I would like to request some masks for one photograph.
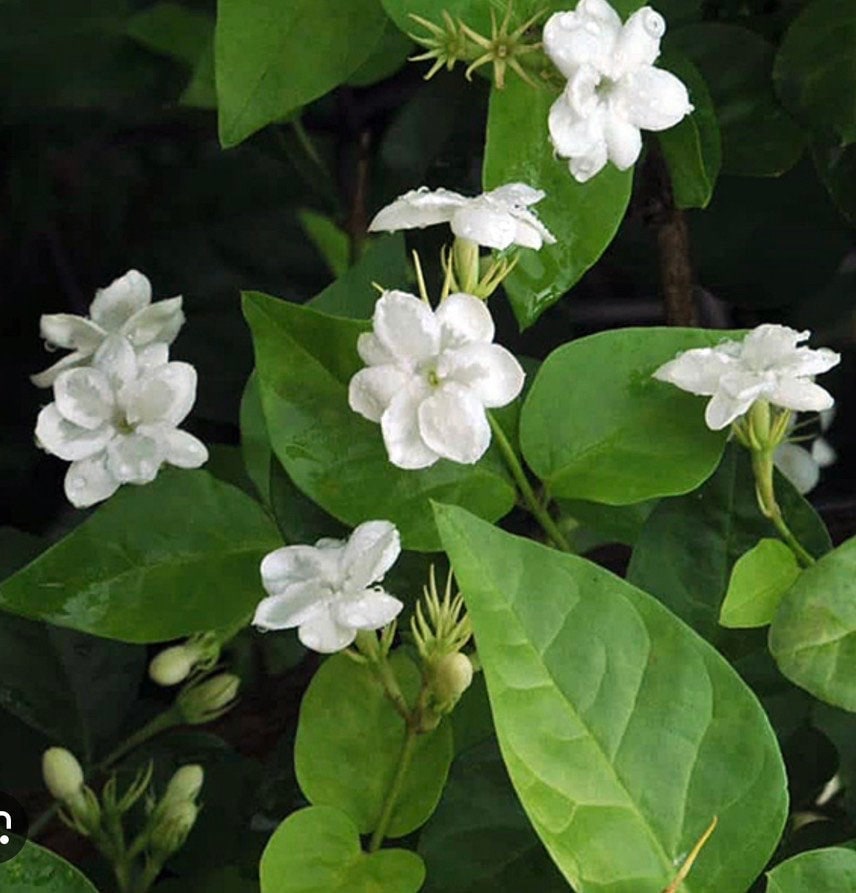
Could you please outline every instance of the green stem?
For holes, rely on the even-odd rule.
[[[564,535],[545,507],[541,504],[527,478],[524,470],[502,428],[489,412],[487,415],[490,425],[504,459],[531,513],[539,523],[546,534],[560,550],[567,552],[573,552],[572,548]]]
[[[404,781],[412,759],[418,735],[418,731],[413,723],[408,723],[395,774],[386,795],[378,823],[372,835],[368,849],[369,853],[375,852],[380,848],[389,826],[393,811],[403,788]]]

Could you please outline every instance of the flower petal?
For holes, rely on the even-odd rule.
[[[151,302],[151,286],[147,277],[138,271],[132,269],[105,288],[97,290],[95,298],[90,307],[90,318],[108,332],[117,332],[132,316]]]
[[[791,358],[779,368],[787,368],[789,374],[797,376],[812,376],[824,373],[838,364],[841,359],[840,354],[827,348],[813,349],[806,347],[800,347],[795,350]]]
[[[102,451],[93,456],[73,462],[69,467],[65,476],[64,487],[65,493],[70,502],[77,508],[85,508],[109,498],[118,488],[120,484],[107,468],[106,453]]]
[[[434,464],[439,458],[438,454],[428,447],[423,440],[419,428],[418,413],[419,405],[430,393],[427,384],[419,379],[413,379],[404,390],[397,394],[381,417],[381,428],[384,442],[391,464],[406,469],[420,469]]]
[[[763,324],[756,327],[746,335],[741,344],[740,359],[748,367],[759,371],[786,363],[797,353],[797,344],[811,336],[808,330],[800,331],[778,324]]]
[[[358,630],[376,630],[384,627],[395,619],[404,607],[401,601],[380,589],[368,589],[359,598],[337,603],[332,608],[332,613],[341,626],[354,628]]]
[[[78,350],[90,354],[94,352],[103,340],[106,334],[100,327],[86,318],[77,315],[61,314],[43,315],[40,320],[40,332],[43,339],[50,344],[56,347]]]
[[[601,114],[582,118],[572,107],[563,93],[551,106],[548,118],[548,125],[550,137],[555,150],[561,157],[575,157],[591,154],[598,145],[605,142]]]
[[[591,147],[586,153],[570,158],[568,166],[573,177],[580,183],[586,182],[599,173],[607,163],[608,153],[606,142],[604,141]]]
[[[99,428],[111,419],[115,410],[115,404],[113,391],[106,376],[98,369],[88,367],[69,370],[59,375],[54,386],[55,403],[62,416],[80,427],[92,430]]]
[[[775,387],[769,391],[768,397],[771,403],[784,408],[801,411],[813,411],[817,412],[833,407],[834,399],[825,389],[811,381],[791,378],[782,378],[777,383]]]
[[[326,601],[329,597],[329,590],[322,586],[315,580],[290,585],[285,592],[265,598],[257,605],[252,624],[264,630],[273,630],[293,628],[309,621],[315,616],[326,611]]]
[[[145,373],[159,366],[165,365],[169,360],[169,347],[164,343],[158,342],[154,342],[136,351],[136,355],[139,375]]]
[[[197,468],[203,465],[209,458],[207,447],[199,439],[187,432],[174,428],[165,427],[158,437],[164,450],[164,461],[176,467],[188,469]]]
[[[146,484],[155,479],[164,459],[164,447],[158,439],[139,432],[135,432],[130,434],[115,436],[107,446],[107,469],[120,483]]]
[[[613,77],[619,77],[625,73],[641,66],[652,66],[660,52],[660,42],[666,30],[666,23],[662,16],[650,7],[646,6],[633,13],[624,24],[615,45],[613,64]]]
[[[186,417],[195,402],[197,377],[194,367],[184,362],[170,362],[162,366],[159,366],[142,376],[120,395],[120,399],[125,405],[125,411],[128,422],[132,424],[149,424],[163,422],[175,427]]]
[[[348,399],[350,408],[372,422],[380,422],[383,413],[392,401],[396,394],[406,387],[412,377],[394,365],[384,365],[365,368],[356,373],[349,382]]]
[[[514,244],[536,250],[540,249],[544,243],[549,244],[556,244],[556,238],[551,232],[538,218],[534,213],[524,209],[516,209],[511,213],[516,222],[516,230],[514,238]]]
[[[398,361],[408,365],[416,364],[437,354],[440,343],[440,327],[429,306],[416,296],[400,291],[386,291],[376,303],[373,318],[373,330],[380,342]]]
[[[504,185],[485,193],[485,197],[509,205],[526,207],[539,202],[545,197],[545,192],[521,182],[512,182]]]
[[[93,366],[105,374],[114,392],[118,392],[136,380],[139,369],[135,352],[126,338],[116,334],[107,336],[93,357]]]
[[[369,332],[365,332],[358,335],[357,346],[357,350],[360,357],[366,364],[371,366],[378,365],[387,365],[395,362],[395,358],[381,343],[374,333]]]
[[[490,343],[493,339],[495,332],[493,320],[485,301],[465,293],[457,292],[449,295],[441,302],[434,315],[441,328],[441,344],[443,349],[455,348],[471,343]]]
[[[652,375],[658,380],[673,384],[681,389],[697,395],[713,395],[718,389],[722,377],[735,368],[735,360],[718,348],[700,348],[683,351],[674,359],[662,365]]]
[[[452,381],[467,388],[486,407],[493,408],[505,406],[517,397],[523,386],[525,374],[517,359],[502,346],[493,344],[471,344],[443,354],[437,370],[440,377],[445,381]]]
[[[516,224],[508,210],[492,204],[482,196],[455,211],[452,217],[451,224],[452,231],[457,237],[471,241],[486,247],[502,250],[512,245],[516,230]]]
[[[300,625],[298,629],[298,637],[304,646],[319,653],[334,653],[342,650],[350,645],[356,637],[356,629],[341,626],[333,617],[329,609],[319,613],[311,619]]]
[[[418,411],[419,430],[425,444],[439,455],[459,463],[472,464],[478,461],[489,446],[491,433],[483,405],[476,396],[463,386],[453,382],[445,384],[420,404]]]
[[[610,107],[630,123],[639,128],[654,131],[667,129],[675,125],[693,110],[685,85],[674,75],[667,71],[646,65],[623,76],[617,83],[610,96]]]
[[[818,484],[820,476],[820,469],[809,451],[793,443],[784,443],[778,447],[774,455],[774,464],[795,487],[802,494],[808,493]]]
[[[812,444],[811,449],[811,455],[816,464],[821,468],[829,467],[837,461],[837,453],[830,443],[823,437],[817,437]]]
[[[285,546],[277,549],[265,556],[261,563],[260,570],[263,586],[270,595],[281,595],[292,585],[315,581],[325,585],[329,596],[332,591],[331,586],[338,585],[340,558],[344,546],[341,542],[335,547],[320,548],[306,545]]]
[[[396,561],[401,551],[400,534],[391,522],[384,520],[363,522],[354,530],[345,547],[341,560],[343,589],[350,592],[367,589],[371,584],[381,581],[386,573]]]
[[[746,412],[754,401],[754,397],[735,397],[728,394],[724,391],[718,391],[707,404],[705,415],[705,421],[710,430],[721,430]]]
[[[394,231],[402,229],[421,228],[449,221],[455,210],[468,202],[467,198],[456,193],[442,188],[431,192],[426,186],[419,189],[409,191],[381,210],[374,218],[368,227],[369,231]]]
[[[621,29],[621,20],[613,8],[604,0],[581,0],[574,11],[554,13],[547,21],[543,31],[543,40],[545,52],[565,77],[570,78],[581,64],[591,64],[605,72],[609,66],[609,60]]]
[[[620,170],[627,170],[636,163],[641,152],[642,146],[641,132],[638,128],[616,115],[608,115],[605,119],[604,132],[609,160]]]
[[[55,403],[51,403],[40,411],[37,420],[35,434],[38,444],[48,452],[67,461],[74,461],[84,459],[101,452],[114,436],[114,429],[109,424],[94,430],[83,428],[65,419],[59,411]]]
[[[140,348],[157,341],[169,345],[174,341],[185,320],[182,308],[182,297],[178,296],[173,298],[159,301],[143,308],[130,317],[121,328],[121,334],[125,335],[134,347]]]
[[[78,367],[89,359],[90,355],[83,351],[76,351],[67,355],[46,369],[39,373],[30,376],[31,381],[36,387],[44,388],[52,386],[60,374],[65,371]]]

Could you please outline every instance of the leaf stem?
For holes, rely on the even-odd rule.
[[[545,507],[540,502],[526,476],[525,472],[501,426],[488,411],[487,416],[495,438],[505,461],[533,517],[538,521],[545,533],[558,549],[567,552],[574,552],[568,541]]]
[[[401,793],[406,775],[411,763],[419,731],[415,724],[411,721],[406,724],[406,731],[394,777],[387,792],[382,808],[380,817],[371,838],[368,849],[369,854],[375,852],[380,848],[389,826],[395,806]]]

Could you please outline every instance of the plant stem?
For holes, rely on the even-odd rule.
[[[380,847],[387,832],[394,808],[401,793],[405,777],[411,763],[418,734],[418,730],[413,722],[407,722],[406,731],[395,774],[386,795],[378,823],[372,835],[368,849],[369,853],[376,852]]]
[[[504,459],[514,479],[521,494],[525,500],[531,513],[539,523],[546,534],[560,550],[567,552],[574,552],[564,535],[546,509],[539,501],[526,476],[525,472],[501,426],[489,412],[487,414],[490,425]]]

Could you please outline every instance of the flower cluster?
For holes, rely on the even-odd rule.
[[[75,507],[87,507],[110,497],[123,483],[144,484],[153,481],[164,462],[183,468],[197,468],[208,459],[207,448],[196,438],[178,428],[196,402],[196,369],[184,362],[169,362],[168,347],[182,325],[181,297],[151,304],[151,291],[147,278],[132,270],[105,289],[99,291],[91,307],[92,320],[65,314],[42,317],[42,333],[55,345],[72,348],[74,352],[36,377],[37,383],[52,383],[54,400],[40,411],[36,426],[36,440],[43,449],[71,463],[65,478],[65,494]]]
[[[605,0],[580,0],[575,10],[555,13],[546,23],[543,34],[544,50],[568,82],[550,110],[548,122],[550,137],[557,154],[568,159],[571,174],[582,183],[598,173],[609,160],[622,171],[630,167],[638,160],[641,149],[641,129],[659,131],[672,127],[693,110],[685,86],[677,77],[652,65],[660,53],[660,42],[665,30],[665,19],[649,7],[644,7],[631,15],[623,25],[617,13]]]

